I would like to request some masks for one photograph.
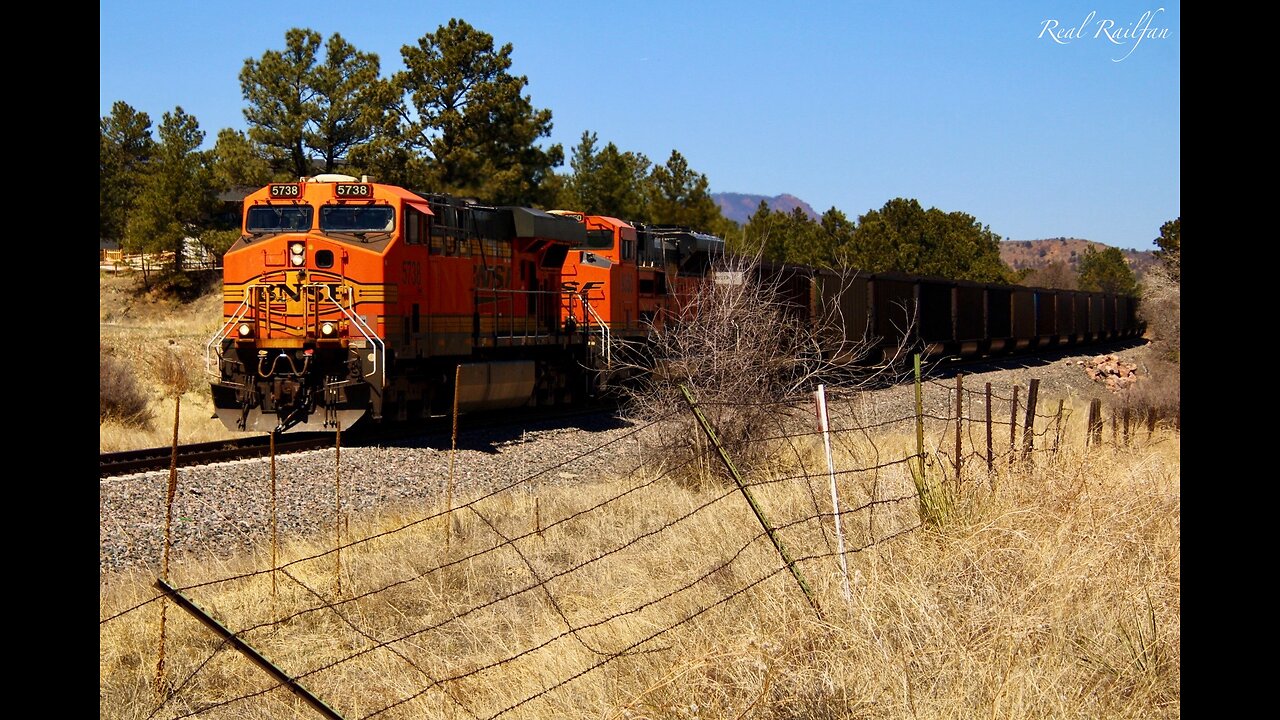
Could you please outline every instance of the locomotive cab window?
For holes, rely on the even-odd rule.
[[[320,208],[320,228],[325,231],[349,233],[374,232],[386,232],[394,229],[395,211],[393,207],[385,205],[331,205]]]
[[[589,229],[587,232],[587,238],[585,243],[574,247],[598,250],[612,250],[614,246],[614,237],[612,229],[599,229],[593,230]]]
[[[246,218],[246,231],[253,234],[288,232],[297,232],[309,230],[312,225],[312,207],[300,205],[278,206],[259,205],[249,208]]]
[[[430,217],[411,207],[406,206],[404,210],[404,229],[405,241],[410,244],[421,244],[427,242],[430,231]]]

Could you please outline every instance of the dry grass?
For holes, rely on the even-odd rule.
[[[229,431],[212,415],[214,410],[205,376],[205,344],[221,325],[221,297],[218,290],[208,292],[189,304],[163,299],[143,291],[138,274],[102,274],[100,281],[100,353],[111,366],[110,378],[104,371],[100,392],[104,398],[120,397],[124,388],[137,411],[103,413],[100,426],[100,453],[167,446],[173,442],[174,393],[181,391],[179,442],[186,443],[205,442],[245,435]],[[126,389],[121,383],[131,383],[136,387]]]
[[[816,437],[779,442],[770,466],[757,468],[752,491],[794,557],[812,589],[824,612],[819,620],[735,488],[655,463],[634,476],[589,485],[520,487],[456,511],[456,531],[446,547],[441,508],[408,507],[350,520],[350,537],[367,539],[334,554],[331,538],[289,538],[273,590],[269,547],[250,558],[188,558],[174,565],[173,581],[185,586],[246,572],[263,573],[191,589],[188,595],[348,718],[1009,718],[1175,718],[1180,716],[1180,440],[1163,427],[1127,446],[1083,450],[1083,408],[1077,408],[1058,452],[1038,451],[1024,464],[966,473],[950,511],[936,529],[920,529],[912,477],[901,460],[915,444],[909,429],[841,433],[833,444],[837,468],[884,468],[838,475],[852,593],[846,602],[833,548],[830,505],[824,453]],[[100,626],[100,708],[102,717],[301,718],[317,715],[180,609],[168,608],[165,694],[154,694],[160,603],[153,603]],[[148,575],[103,577],[100,615],[108,617],[153,595]],[[945,447],[945,431],[931,426],[929,443]],[[927,470],[936,481],[947,462],[939,458]]]

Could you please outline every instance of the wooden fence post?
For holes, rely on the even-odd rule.
[[[1019,386],[1015,385],[1013,389],[1010,418],[1010,465],[1016,460],[1016,441],[1018,401]]]
[[[956,423],[955,446],[955,471],[956,487],[958,489],[962,481],[962,440],[963,406],[962,402],[963,394],[962,374],[958,373],[956,377]]]
[[[1024,458],[1032,452],[1034,440],[1034,425],[1038,394],[1039,379],[1031,379],[1027,399],[1026,417],[1024,425],[1023,446],[1023,456]]]
[[[914,380],[917,448],[917,455],[920,478],[925,477],[925,464],[923,430],[922,392],[921,381],[921,357],[917,352],[914,356]]]
[[[342,505],[340,475],[341,436],[341,428],[339,424],[335,437],[335,538],[336,542],[335,549],[335,587],[337,596],[341,596],[341,556],[342,534]]]
[[[989,474],[993,472],[993,422],[992,399],[992,388],[991,383],[987,382],[985,386],[986,414],[986,442],[987,464]]]
[[[1101,400],[1096,398],[1091,401],[1090,405],[1088,427],[1086,438],[1086,447],[1088,447],[1090,439],[1095,448],[1101,446],[1103,423]]]
[[[1060,445],[1062,432],[1062,425],[1064,405],[1064,400],[1060,398],[1055,417],[1055,439],[1052,452],[1057,453]]]
[[[277,595],[277,570],[279,566],[278,561],[278,531],[276,453],[275,448],[276,432],[273,428],[270,434],[269,444],[270,450],[271,513],[272,559],[272,596],[274,601]]]
[[[680,388],[688,404],[711,444],[715,447],[716,451],[733,478],[771,542],[783,560],[819,619],[824,619],[823,613],[819,604],[797,566],[796,561],[792,559],[774,529],[768,522],[762,510],[750,492],[745,482],[726,451],[719,441],[712,427],[701,411],[687,387],[681,384]]]

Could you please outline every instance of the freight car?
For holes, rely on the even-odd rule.
[[[636,364],[613,362],[619,349],[641,350],[673,318],[679,318],[702,282],[736,282],[742,275],[718,275],[717,260],[725,253],[722,239],[687,228],[636,223],[578,212],[483,205],[343,175],[323,175],[264,186],[244,199],[242,237],[224,254],[223,325],[207,344],[206,363],[216,413],[229,429],[251,431],[343,431],[362,419],[401,420],[460,410],[495,409],[576,402]],[[930,354],[986,355],[1129,337],[1141,332],[1132,298],[881,273],[844,277],[822,269],[790,266],[756,266],[760,281],[776,289],[798,322],[823,322],[838,311],[841,336],[830,338],[832,360],[880,359],[905,346]],[[863,349],[857,357],[840,355],[852,343]]]
[[[901,356],[906,349],[927,356],[973,357],[1029,352],[1137,337],[1145,329],[1137,314],[1137,298],[1117,294],[1050,289],[993,283],[984,283],[892,273],[844,274],[804,266],[762,265],[755,269],[757,283],[777,290],[799,321],[839,328],[839,337],[827,339],[832,357],[856,347],[858,356],[850,362],[884,363]],[[835,315],[838,323],[826,322]]]

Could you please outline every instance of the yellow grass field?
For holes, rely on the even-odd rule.
[[[293,690],[157,590],[154,567],[100,576],[100,717],[123,720],[201,718],[268,720],[323,717],[298,694],[305,689],[343,718],[686,720],[1170,719],[1180,717],[1180,434],[1167,424],[1086,449],[1083,424],[1088,399],[1068,394],[1062,435],[1046,432],[1024,461],[968,462],[962,484],[954,483],[946,456],[931,453],[922,478],[911,473],[915,436],[910,424],[837,432],[832,442],[847,572],[840,565],[823,443],[813,434],[763,441],[745,480],[778,545],[773,543],[742,493],[712,461],[687,465],[657,454],[628,473],[560,482],[516,482],[497,492],[461,489],[451,504],[385,504],[348,518],[321,537],[284,536],[239,552],[222,545],[176,559],[167,577],[182,594],[295,682]],[[203,346],[220,321],[215,294],[182,307],[148,299],[116,277],[103,279],[101,347],[133,369],[154,416],[147,428],[103,422],[102,450],[168,445],[173,431],[172,379],[154,356],[170,352],[187,361],[179,439],[189,443],[229,435],[212,415],[201,376]],[[926,448],[947,449],[955,426],[939,421],[926,426]],[[839,410],[848,428],[866,411],[851,401]],[[658,425],[651,437],[669,441],[678,428]]]
[[[1180,718],[1180,529],[1179,438],[1164,427],[1124,445],[1085,450],[1081,432],[1067,432],[1058,452],[1037,451],[1026,463],[972,471],[957,491],[942,480],[938,463],[928,467],[934,494],[949,488],[938,524],[923,523],[906,463],[840,476],[849,591],[845,597],[826,502],[825,459],[813,438],[778,449],[776,462],[754,474],[752,492],[812,592],[812,606],[736,488],[721,480],[650,466],[634,474],[575,485],[523,486],[481,499],[459,498],[450,524],[442,507],[390,507],[351,519],[338,553],[333,538],[282,538],[274,568],[270,546],[229,558],[217,550],[175,566],[170,578],[193,600],[346,718],[1117,718]],[[317,713],[175,604],[155,601],[154,575],[128,573],[101,578],[100,705],[102,718],[318,718]],[[905,457],[909,440],[858,433],[836,439],[836,467],[865,467],[872,455]],[[165,629],[164,678],[156,685],[162,623]]]

